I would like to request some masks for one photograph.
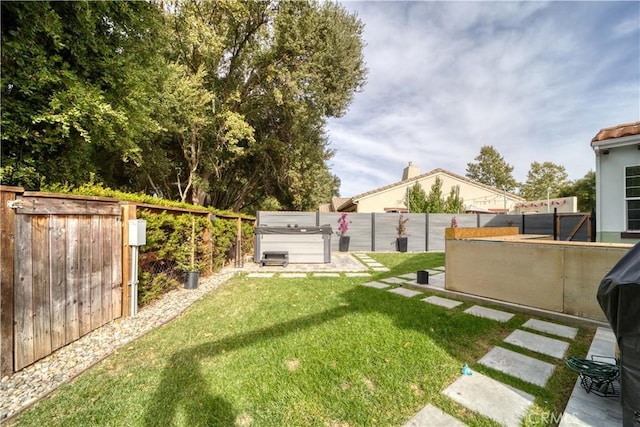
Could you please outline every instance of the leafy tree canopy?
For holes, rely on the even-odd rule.
[[[507,163],[504,159],[493,146],[483,146],[480,151],[480,154],[474,158],[475,162],[467,163],[466,176],[471,179],[508,192],[512,192],[517,187],[517,183],[513,177],[513,167]]]
[[[458,185],[451,188],[449,195],[445,199],[442,189],[442,180],[438,176],[432,185],[428,196],[417,181],[408,191],[405,197],[405,204],[411,213],[457,213],[464,212],[464,205],[463,198],[460,197],[460,189]]]
[[[568,176],[565,170],[564,166],[558,165],[552,162],[533,162],[527,176],[526,182],[522,184],[520,194],[528,200],[540,200],[549,197],[554,198],[565,192],[569,184]]]
[[[576,196],[578,203],[578,210],[581,212],[590,212],[595,209],[596,175],[594,171],[588,171],[583,178],[578,179],[571,183],[559,193],[558,197],[567,197]]]
[[[93,174],[107,186],[220,208],[251,211],[269,201],[287,209],[311,209],[336,194],[339,183],[326,164],[333,154],[325,134],[326,118],[343,116],[354,95],[364,85],[366,72],[362,52],[362,23],[338,4],[313,0],[268,2],[228,0],[184,0],[159,2],[2,2],[2,165],[0,172],[1,183],[37,189],[43,184],[82,185]]]

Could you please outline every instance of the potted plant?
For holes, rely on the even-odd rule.
[[[188,263],[185,269],[185,280],[184,287],[187,289],[195,289],[198,287],[198,283],[200,271],[199,270],[196,263],[196,246],[195,223],[195,219],[193,216],[191,219],[191,235],[189,240],[188,253]]]
[[[337,233],[339,236],[339,252],[346,252],[349,250],[350,236],[346,236],[351,221],[348,221],[347,218],[348,214],[345,212],[343,212],[338,219],[338,229]]]
[[[405,218],[402,212],[399,217],[399,221],[398,223],[397,230],[398,236],[396,240],[396,247],[399,252],[407,252],[408,244],[408,240],[406,227],[406,223],[410,218]]]

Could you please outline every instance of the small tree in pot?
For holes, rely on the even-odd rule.
[[[402,212],[399,217],[399,220],[397,228],[398,238],[397,236],[396,242],[397,250],[400,252],[407,252],[408,244],[408,239],[407,235],[406,224],[409,220],[409,218],[405,218]]]
[[[338,229],[337,233],[339,236],[339,251],[343,252],[347,252],[349,250],[350,236],[346,235],[349,228],[350,221],[346,220],[348,215],[346,212],[342,212],[338,220]]]
[[[200,238],[200,224],[198,224],[198,235],[196,232],[196,217],[191,215],[183,215],[179,220],[180,230],[172,235],[172,240],[174,240],[178,249],[175,255],[177,269],[185,273],[185,281],[184,286],[188,289],[194,289],[198,287],[199,276],[205,265],[202,243]]]

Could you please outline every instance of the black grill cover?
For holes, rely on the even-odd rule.
[[[621,396],[620,402],[624,408],[640,412],[640,243],[638,243],[605,275],[600,284],[597,294],[597,299],[616,337],[620,350]]]

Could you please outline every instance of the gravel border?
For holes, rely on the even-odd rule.
[[[0,424],[11,419],[64,384],[72,380],[86,370],[124,346],[176,317],[198,300],[227,281],[240,271],[227,268],[220,272],[200,280],[197,289],[177,289],[169,292],[160,298],[139,310],[135,317],[122,317],[114,320],[56,351],[42,359],[12,375],[0,378]]]

